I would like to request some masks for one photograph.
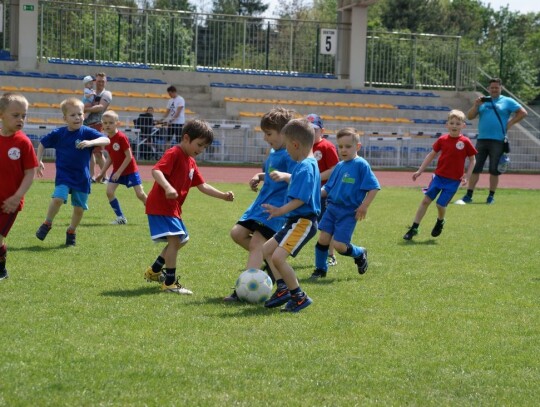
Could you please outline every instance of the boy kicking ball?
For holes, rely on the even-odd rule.
[[[432,151],[426,156],[419,169],[412,176],[413,181],[416,181],[436,156],[440,154],[433,177],[418,208],[412,225],[402,238],[408,241],[418,234],[420,223],[426,213],[429,206],[438,196],[437,203],[438,217],[431,233],[431,237],[438,237],[442,232],[445,221],[446,208],[461,184],[465,185],[470,177],[475,164],[475,156],[477,152],[469,138],[461,134],[466,118],[464,112],[457,110],[449,111],[446,127],[450,133],[440,136],[433,145]],[[466,176],[463,172],[467,157],[469,161]]]

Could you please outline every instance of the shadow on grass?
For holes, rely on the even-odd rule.
[[[136,297],[146,295],[154,295],[159,294],[159,290],[156,289],[156,286],[149,287],[140,287],[135,289],[127,290],[121,290],[103,291],[100,296],[111,297],[122,297],[126,298],[131,297]]]
[[[40,246],[18,247],[14,247],[10,246],[9,251],[35,252],[44,252],[53,250],[64,249],[71,249],[76,247],[71,246],[67,246],[63,243],[62,243],[55,246]]]
[[[434,239],[427,239],[429,240],[418,241],[416,240],[404,241],[400,243],[401,246],[414,245],[434,245],[438,244],[436,240]]]

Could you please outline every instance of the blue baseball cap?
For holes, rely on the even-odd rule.
[[[318,128],[322,129],[324,128],[322,119],[321,119],[319,115],[315,114],[309,114],[306,118],[311,124],[314,128]]]

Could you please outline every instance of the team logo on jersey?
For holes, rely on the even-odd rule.
[[[12,160],[16,160],[20,159],[21,155],[20,149],[16,147],[13,147],[8,150],[8,157]]]
[[[81,140],[80,139],[76,139],[75,142],[75,147],[77,147],[81,142]]]
[[[456,148],[459,150],[463,150],[465,147],[465,145],[463,141],[458,141],[456,144]]]
[[[322,152],[320,151],[314,151],[313,156],[314,154],[314,158],[318,161],[320,161],[322,158]]]
[[[115,142],[112,147],[114,151],[118,151],[120,150],[120,146],[119,144]]]
[[[194,172],[194,168],[192,168],[191,170],[190,168],[189,175],[189,179],[192,180],[193,178]]]
[[[352,177],[350,175],[347,171],[343,176],[342,179],[342,183],[354,184],[355,183],[355,179]]]

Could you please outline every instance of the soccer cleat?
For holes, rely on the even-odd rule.
[[[126,218],[123,216],[117,216],[117,218],[112,222],[110,223],[113,225],[123,225],[128,223]]]
[[[73,233],[66,232],[66,240],[65,245],[69,247],[70,246],[75,246],[76,244],[76,235],[77,234]]]
[[[316,268],[310,277],[310,280],[315,280],[321,278],[325,278],[327,275],[327,271],[325,270],[320,269]]]
[[[281,310],[281,312],[291,312],[295,313],[298,312],[312,304],[313,302],[310,297],[309,298],[305,292],[303,295],[297,295],[291,298]]]
[[[329,255],[327,261],[328,266],[336,266],[337,264],[337,260],[335,256],[333,255]]]
[[[431,235],[433,237],[438,237],[442,232],[445,221],[444,219],[441,220],[437,219],[436,223],[432,230]]]
[[[473,200],[471,196],[465,195],[462,199],[463,202],[467,204],[472,203]]]
[[[7,271],[8,270],[4,268],[4,270],[0,272],[0,280],[3,280],[8,278],[9,276]]]
[[[173,293],[181,295],[191,295],[194,293],[181,285],[177,279],[174,283],[170,285],[166,285],[163,281],[161,288],[161,292],[168,293]]]
[[[359,275],[360,274],[364,274],[367,270],[368,268],[367,251],[365,248],[361,248],[363,249],[363,253],[359,256],[354,259],[355,264],[357,265]]]
[[[226,302],[236,302],[240,301],[238,296],[236,292],[236,290],[234,290],[231,294],[226,297],[224,297],[223,301]]]
[[[408,241],[412,240],[412,238],[418,234],[418,228],[415,228],[411,227],[403,237],[404,240],[408,240]]]
[[[165,277],[164,270],[160,271],[161,272],[156,273],[153,271],[151,266],[149,266],[145,272],[144,274],[144,278],[149,282],[162,282],[162,284],[165,280]]]
[[[495,203],[495,201],[494,196],[488,196],[487,201],[486,199],[486,204],[490,205]]]
[[[281,289],[278,287],[270,299],[265,302],[264,305],[267,308],[272,308],[280,306],[286,303],[291,299],[291,295],[289,291],[286,287]]]
[[[52,226],[45,223],[43,223],[38,229],[36,232],[36,236],[39,240],[43,241],[46,237],[50,230],[51,230]]]

